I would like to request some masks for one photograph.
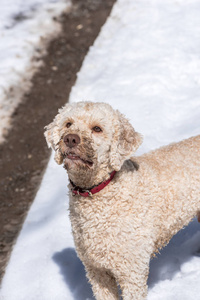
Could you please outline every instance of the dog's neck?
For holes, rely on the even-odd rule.
[[[78,186],[77,186],[71,181],[70,180],[71,186],[71,190],[73,195],[79,195],[85,197],[91,196],[99,192],[105,188],[110,182],[114,177],[116,173],[116,171],[113,171],[110,175],[110,176],[107,180],[103,181],[97,185],[90,188],[87,188],[83,189]]]
[[[98,168],[95,170],[96,169],[92,170],[94,171],[81,169],[77,172],[73,170],[68,170],[68,173],[69,179],[74,185],[79,187],[83,189],[90,189],[91,187],[99,185],[100,183],[109,179],[111,172],[112,174],[113,169],[108,168],[102,169],[99,170]]]

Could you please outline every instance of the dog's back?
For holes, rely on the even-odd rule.
[[[150,217],[154,218],[154,227],[157,223],[160,228],[160,235],[158,238],[158,243],[156,247],[160,248],[169,241],[171,237],[190,222],[200,210],[200,135],[180,142],[169,145],[143,155],[136,159],[141,173],[145,172],[149,172],[149,186],[146,186],[151,199],[154,203],[155,207],[154,216],[150,213]],[[155,184],[157,187],[157,192],[156,194]]]

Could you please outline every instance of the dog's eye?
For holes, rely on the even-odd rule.
[[[96,126],[91,129],[95,132],[102,132],[102,129],[100,127]]]
[[[66,125],[67,129],[68,128],[73,124],[70,122],[68,122]]]

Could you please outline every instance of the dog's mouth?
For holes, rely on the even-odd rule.
[[[66,165],[70,162],[85,164],[86,166],[91,167],[93,166],[93,162],[89,160],[81,158],[80,156],[75,153],[71,152],[63,154],[64,158],[64,164]]]

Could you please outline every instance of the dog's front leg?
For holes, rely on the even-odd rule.
[[[126,280],[126,282],[122,280],[120,286],[120,287],[122,291],[122,299],[125,300],[145,300],[147,296],[147,288],[146,279],[145,281],[142,277],[144,276],[138,277],[139,281],[140,279],[139,285],[137,281],[135,281],[134,277],[133,277],[128,280]]]
[[[93,292],[96,300],[117,300],[119,299],[117,283],[116,283],[115,279],[110,272],[105,269],[99,269],[90,267],[86,267],[87,275],[88,278],[90,283],[91,283]]]
[[[145,300],[147,296],[147,282],[149,270],[149,260],[143,261],[142,262],[141,257],[133,261],[127,262],[127,261],[122,263],[118,274],[116,274],[117,281],[119,284],[122,292],[122,296],[123,300]]]

